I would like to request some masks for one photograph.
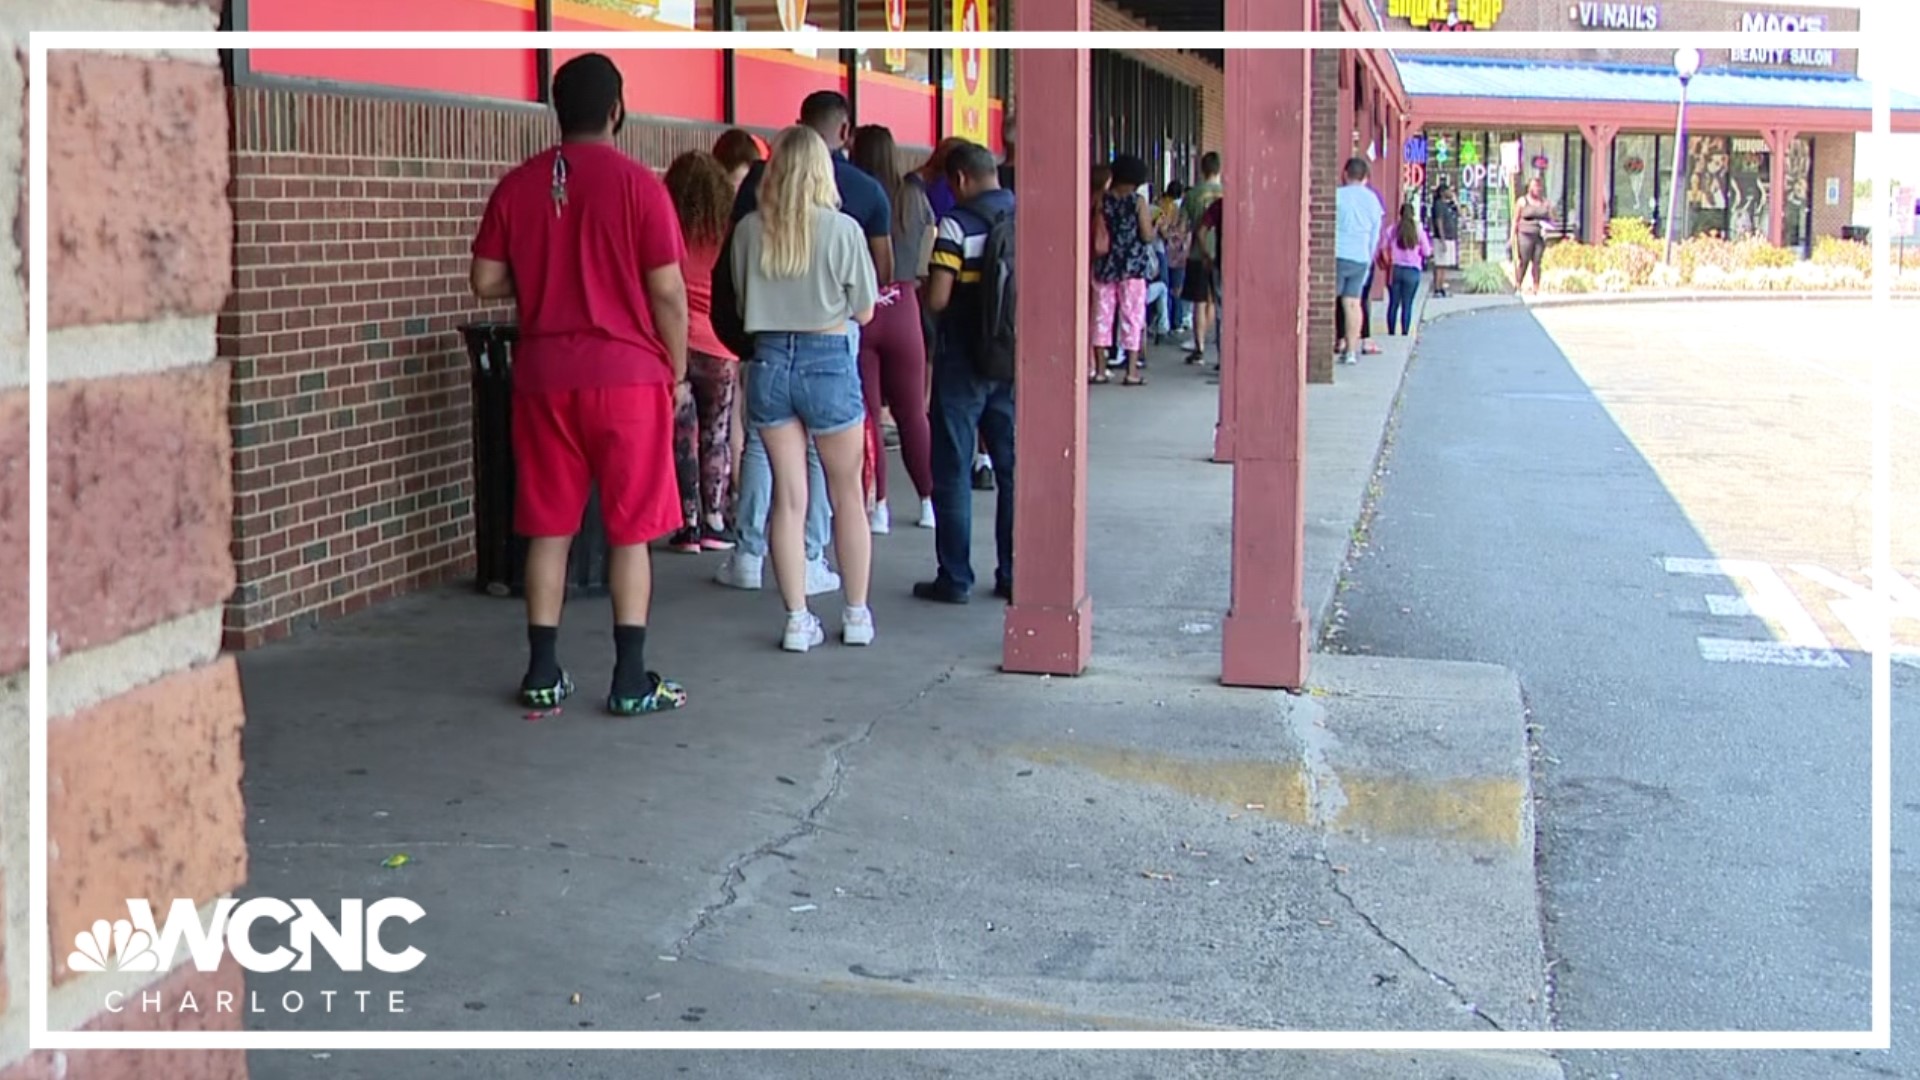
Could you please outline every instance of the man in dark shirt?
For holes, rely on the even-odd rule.
[[[847,99],[836,91],[817,91],[802,101],[798,123],[818,132],[831,151],[842,212],[859,223],[868,243],[878,281],[890,281],[893,270],[892,206],[884,187],[848,159],[846,151],[852,137],[851,108]],[[765,529],[771,502],[772,484],[770,465],[757,431],[748,428],[739,481],[736,519],[737,547],[716,573],[716,581],[736,588],[757,589],[762,585],[766,540]],[[809,442],[809,495],[805,534],[808,596],[838,590],[840,579],[826,564],[824,550],[830,536],[831,520],[824,473]],[[722,342],[744,361],[753,356],[753,338],[745,333],[732,274],[732,233],[713,274],[711,322]],[[758,208],[757,194],[766,166],[762,161],[751,167],[737,194],[732,219],[735,225]],[[849,329],[858,349],[858,326],[850,324]]]
[[[982,379],[976,372],[975,359],[982,346],[987,244],[993,218],[1014,212],[1014,194],[1001,188],[993,155],[986,148],[969,144],[952,152],[946,168],[960,202],[939,224],[927,288],[928,303],[938,317],[931,406],[937,576],[913,587],[916,598],[955,604],[969,603],[974,580],[971,563],[972,497],[968,468],[976,448],[976,435],[986,443],[996,480],[996,542],[998,561],[993,594],[1011,600],[1014,493],[1014,405],[1012,381]]]

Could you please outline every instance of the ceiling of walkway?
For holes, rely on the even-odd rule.
[[[1216,32],[1224,30],[1224,0],[1117,0],[1116,6],[1157,30],[1173,32]],[[1219,50],[1203,50],[1197,53],[1216,66],[1224,67],[1224,53]]]

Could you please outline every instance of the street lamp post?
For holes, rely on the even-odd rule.
[[[1674,67],[1680,82],[1680,97],[1676,128],[1676,137],[1673,158],[1673,179],[1666,215],[1665,262],[1672,265],[1675,236],[1675,226],[1681,203],[1682,165],[1686,139],[1686,112],[1689,82],[1699,70],[1701,55],[1697,49],[1683,48],[1676,51],[1674,58]]]

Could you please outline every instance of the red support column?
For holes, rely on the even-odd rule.
[[[1016,388],[1015,593],[1004,622],[1003,668],[1011,672],[1069,675],[1081,674],[1090,658],[1092,619],[1086,579],[1087,523],[1087,408],[1085,371],[1089,349],[1089,296],[1090,54],[1088,50],[1024,49],[1015,53],[1015,92],[1021,102],[1041,102],[1040,107],[1018,109],[1022,126],[1017,234],[1020,289]],[[1016,30],[1090,32],[1091,0],[1021,0],[1014,12]]]
[[[1791,148],[1797,136],[1797,132],[1782,128],[1774,128],[1763,131],[1769,150],[1769,242],[1777,247],[1783,246],[1785,238],[1785,221],[1786,165]]]
[[[1226,351],[1236,359],[1234,415],[1260,419],[1238,430],[1234,460],[1230,609],[1223,626],[1222,682],[1231,685],[1297,689],[1304,685],[1311,623],[1303,600],[1306,347],[1309,294],[1307,273],[1311,58],[1307,51],[1229,50],[1226,77],[1226,221],[1229,232],[1225,253]],[[1314,0],[1225,0],[1227,31],[1299,31],[1312,25]]]
[[[1593,244],[1605,243],[1610,212],[1611,153],[1614,139],[1619,129],[1618,124],[1581,124],[1581,130],[1588,152],[1587,187],[1584,212],[1586,219],[1586,242]]]

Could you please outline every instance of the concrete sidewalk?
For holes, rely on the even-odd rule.
[[[714,557],[659,554],[651,662],[690,686],[690,709],[655,721],[611,721],[593,708],[612,661],[605,606],[575,605],[562,649],[585,693],[577,707],[536,723],[504,701],[524,656],[519,606],[455,588],[398,602],[244,658],[253,893],[278,897],[411,897],[428,912],[405,936],[428,960],[406,977],[283,974],[249,981],[264,999],[290,989],[403,989],[408,1013],[256,1015],[260,1029],[431,1030],[1095,1029],[1538,1029],[1547,1025],[1521,697],[1511,673],[1486,666],[1316,655],[1310,695],[1230,690],[1218,686],[1219,626],[1227,598],[1229,469],[1207,462],[1218,391],[1203,371],[1162,350],[1144,388],[1092,387],[1091,577],[1095,663],[1077,680],[1006,676],[997,671],[1003,607],[984,596],[962,609],[913,602],[907,587],[931,571],[931,534],[903,524],[876,542],[876,646],[779,653],[779,601],[712,585]],[[1309,393],[1308,580],[1317,611],[1329,610],[1407,356],[1391,346]],[[1211,1070],[1166,1054],[1157,1075],[1263,1075],[1294,1069],[1368,1077],[1547,1077],[1558,1067],[1539,1055],[1216,1056]],[[521,1068],[488,1054],[437,1053],[398,1070],[390,1057],[255,1053],[257,1077],[519,1076]],[[839,1055],[832,1075],[881,1077],[933,1065]],[[753,1058],[756,1076],[815,1076],[821,1058]],[[1060,1059],[1034,1055],[983,1075],[1060,1076]],[[977,509],[976,572],[991,569],[991,495]],[[717,1055],[687,1055],[683,1068],[728,1070]]]

